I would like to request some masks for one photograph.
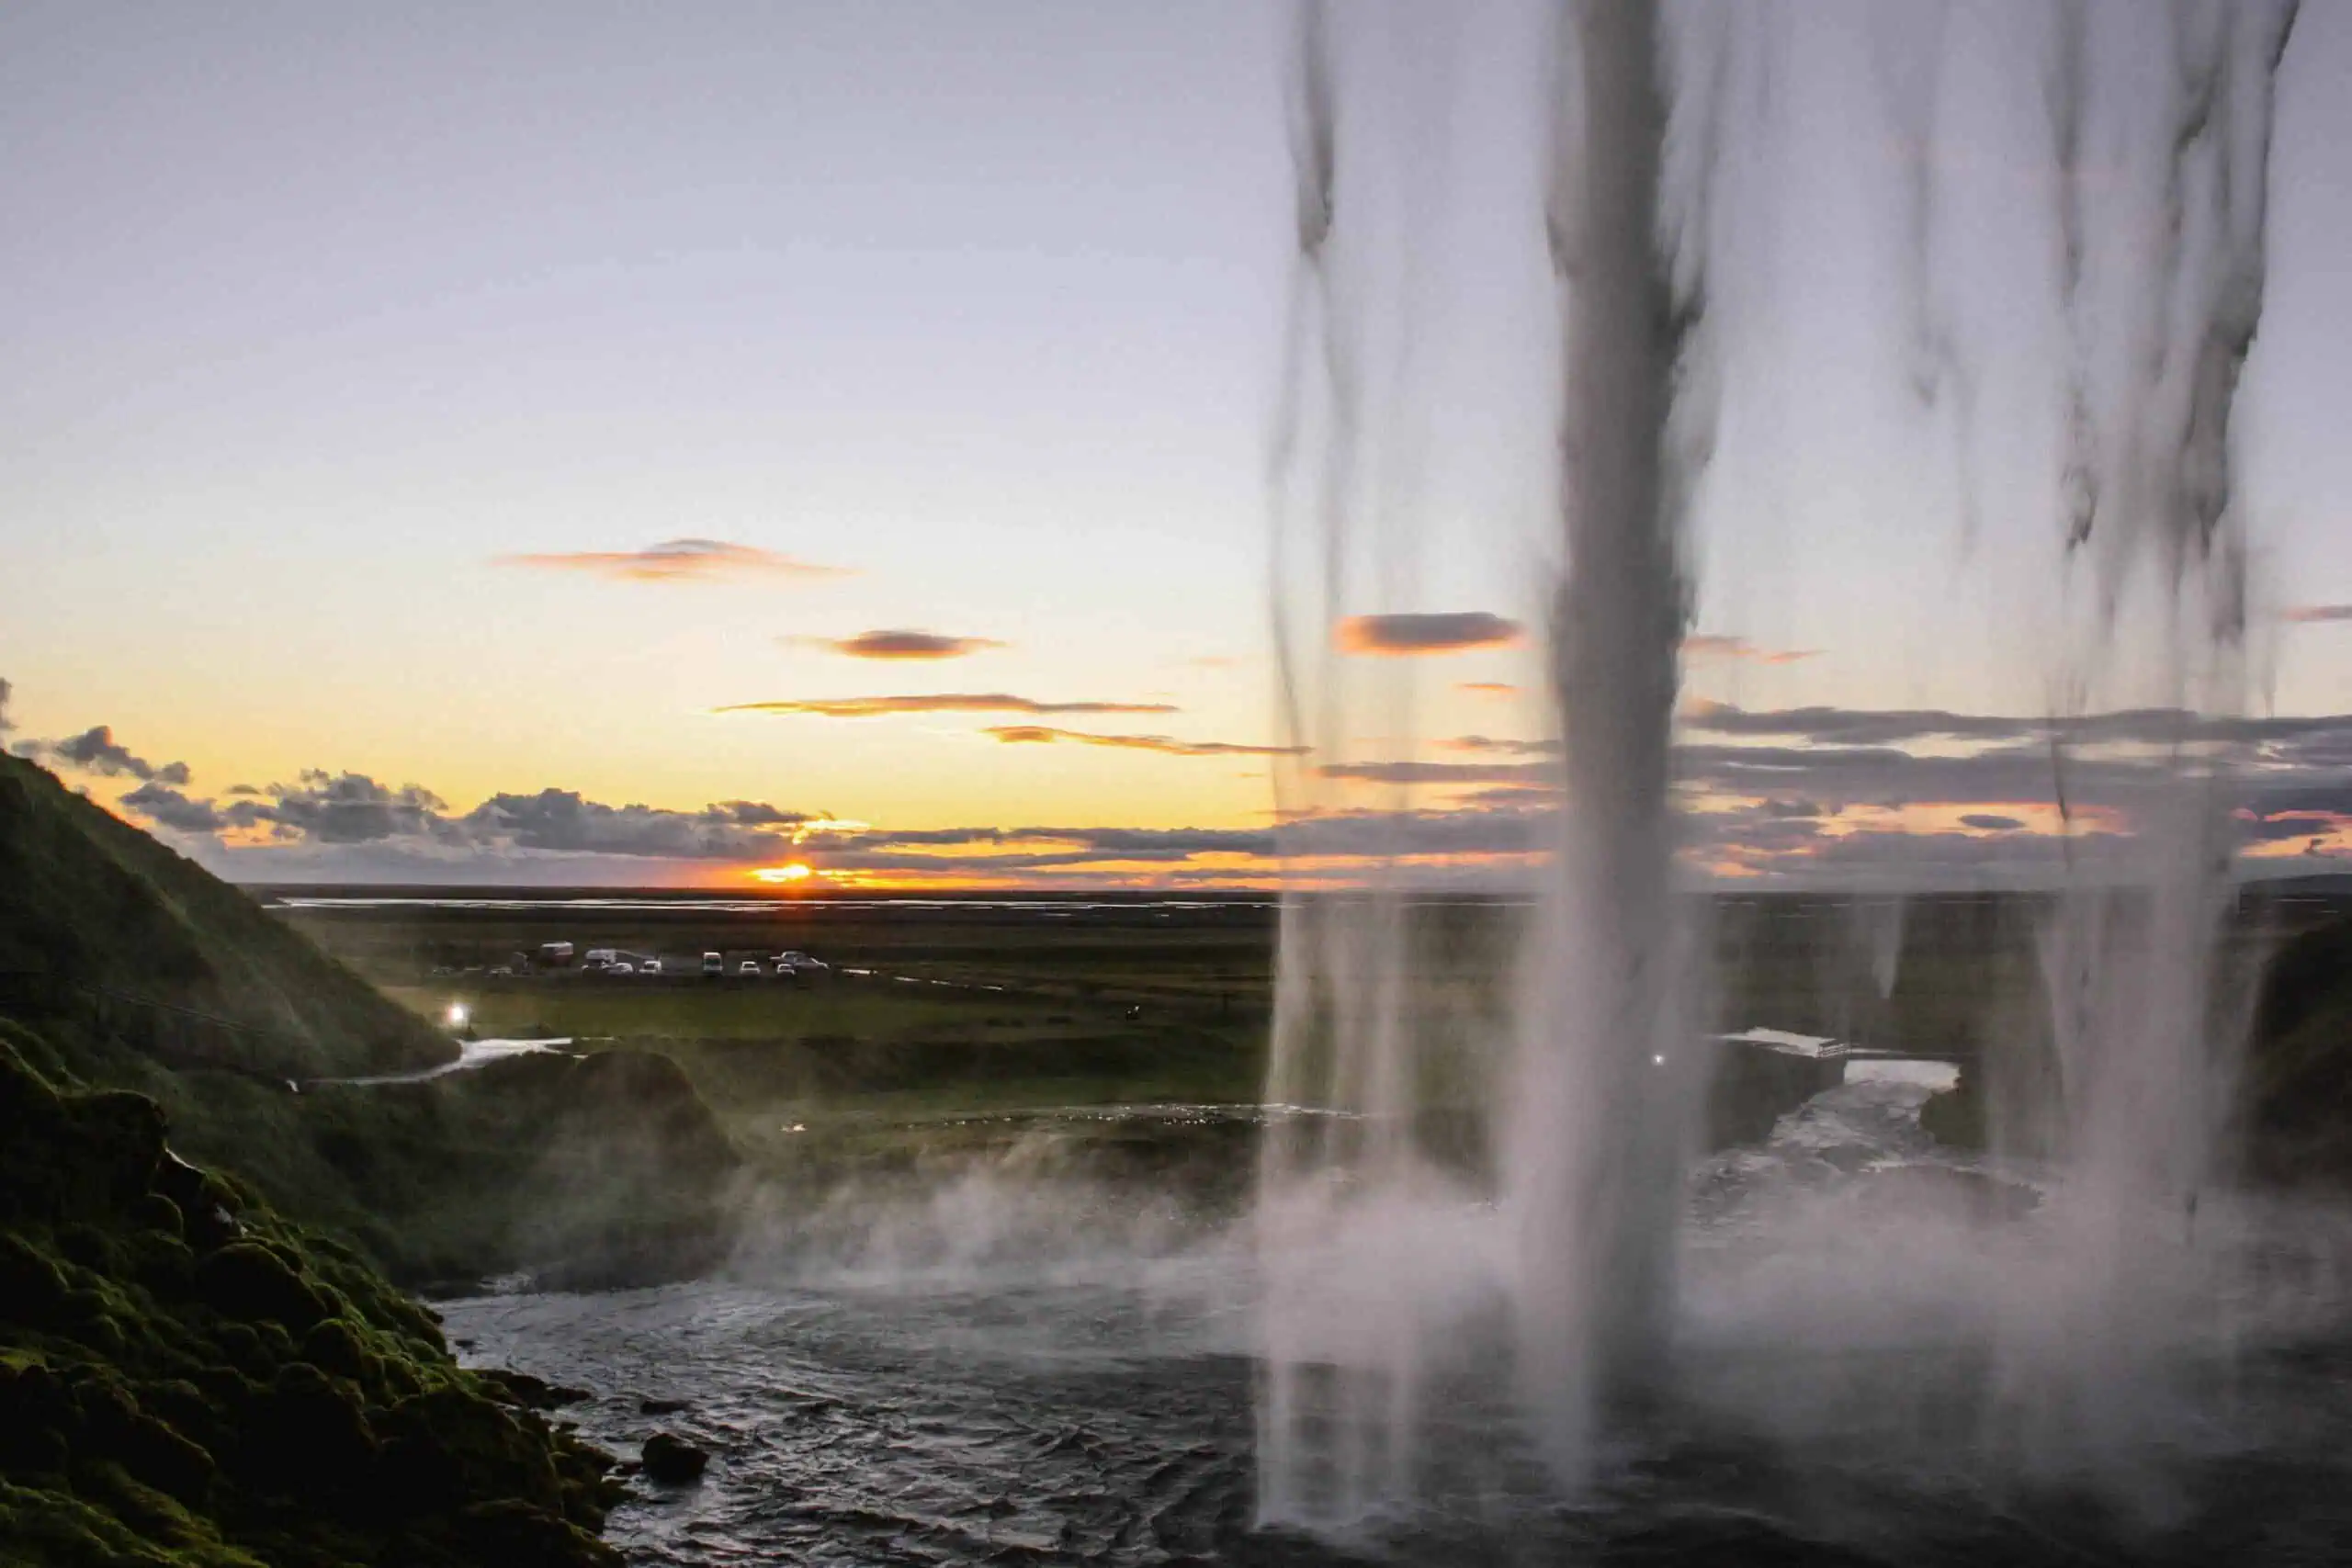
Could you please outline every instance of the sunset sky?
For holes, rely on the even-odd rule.
[[[0,11],[0,661],[6,742],[215,868],[243,878],[752,886],[755,870],[808,864],[810,885],[1244,886],[1272,878],[1278,768],[1313,784],[1296,850],[1340,881],[1381,851],[1440,874],[1509,863],[1543,805],[1548,735],[1535,639],[1550,559],[1553,301],[1541,246],[1542,112],[1531,6],[1499,4],[1456,26],[1400,14],[1361,64],[1371,101],[1396,61],[1442,55],[1438,80],[1363,130],[1413,244],[1360,303],[1402,319],[1364,539],[1383,564],[1313,641],[1315,661],[1356,682],[1355,728],[1308,755],[1283,755],[1269,631],[1269,469],[1295,254],[1280,6],[888,4],[168,8],[31,2]],[[1684,652],[1695,863],[1728,876],[1874,875],[1917,863],[1963,879],[2045,849],[2053,521],[2019,485],[1959,482],[1946,413],[1902,406],[1901,224],[1885,219],[1917,164],[1951,172],[1955,219],[2038,200],[2021,131],[1957,61],[1944,114],[1909,137],[1855,5],[1815,7],[1785,40],[1794,65],[1749,164],[1716,459],[1694,513],[1698,624]],[[2267,309],[2241,401],[2241,492],[2253,540],[2250,696],[2257,845],[2306,862],[2351,853],[2352,591],[2352,4],[2309,0],[2281,78]],[[2022,440],[2031,354],[1989,351],[1976,457],[1994,472]],[[1998,276],[2004,224],[1951,224],[1954,272]],[[2122,769],[2180,735],[2116,731],[2104,764]],[[2165,696],[2128,671],[2092,706],[2132,709]]]

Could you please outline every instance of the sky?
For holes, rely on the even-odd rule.
[[[949,4],[166,8],[34,2],[0,10],[0,661],[6,742],[209,866],[244,879],[821,886],[1250,886],[1292,863],[1339,882],[1400,862],[1437,878],[1518,867],[1550,785],[1538,626],[1554,570],[1557,314],[1542,234],[1548,89],[1539,7],[1363,7],[1345,43],[1347,215],[1336,319],[1376,368],[1352,494],[1354,576],[1306,639],[1311,679],[1349,690],[1336,729],[1283,732],[1268,604],[1301,582],[1269,575],[1299,275],[1286,107],[1290,13],[1272,5]],[[1956,38],[1850,4],[1777,8],[1730,73],[1714,235],[1715,451],[1696,489],[1683,740],[1693,866],[1742,880],[2046,863],[2052,671],[2077,674],[2043,493],[2052,316],[2036,310],[2038,163],[2010,49],[2019,8],[1964,8]],[[2352,854],[2352,446],[2340,439],[2352,337],[2352,4],[2308,0],[2280,74],[2266,311],[2233,426],[2254,611],[2245,661],[2191,686],[2138,641],[2098,665],[2083,712],[2172,705],[2315,721],[2303,730],[2172,729],[2108,741],[2118,801],[2084,830],[2128,837],[2138,767],[2163,746],[2230,744],[2256,775],[2241,816],[2266,853]],[[1918,380],[1921,321],[1960,341],[1944,382]]]

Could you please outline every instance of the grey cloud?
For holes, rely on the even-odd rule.
[[[444,815],[446,803],[424,787],[409,784],[395,790],[362,774],[308,770],[295,785],[272,784],[266,792],[268,804],[246,804],[232,808],[248,820],[269,822],[280,838],[303,838],[327,844],[354,844],[397,838],[425,838],[461,842],[464,836]]]
[[[2283,618],[2291,623],[2317,623],[2352,621],[2352,604],[2319,604],[2291,607],[2284,612]]]
[[[144,784],[122,796],[119,803],[165,828],[184,833],[216,833],[232,825],[232,819],[209,799],[193,799],[180,791],[155,781]]]
[[[0,678],[0,736],[8,733],[15,728],[8,715],[8,707],[13,693],[13,683],[4,678]]]
[[[64,739],[32,745],[33,749],[18,748],[18,754],[44,757],[63,763],[75,770],[105,776],[130,776],[144,782],[156,782],[170,785],[186,785],[191,778],[187,763],[176,761],[156,766],[115,741],[109,726],[101,724]]]
[[[2312,815],[2288,815],[2239,818],[2237,829],[2249,840],[2258,842],[2275,842],[2301,838],[2321,833],[2346,819],[2338,818],[2323,818]]]
[[[565,789],[495,795],[463,815],[452,815],[439,796],[419,785],[387,786],[365,775],[310,771],[295,785],[273,784],[259,800],[241,799],[216,810],[217,827],[267,825],[279,841],[333,845],[407,842],[496,855],[512,852],[752,862],[769,857],[791,843],[794,831],[823,819],[757,801],[730,799],[688,813],[640,805],[610,806]],[[194,823],[198,804],[188,803],[184,815]]]
[[[786,640],[823,649],[847,657],[888,660],[934,660],[963,657],[983,650],[1006,647],[1003,642],[987,637],[947,635],[911,629],[876,629],[845,638],[799,637]]]
[[[495,566],[583,572],[622,581],[658,582],[734,581],[764,577],[818,578],[850,575],[846,569],[820,565],[761,547],[706,538],[676,538],[636,550],[522,554],[493,558]]]
[[[1752,737],[1781,737],[1819,743],[1879,744],[1929,739],[2018,739],[2035,732],[2034,722],[1997,716],[1962,715],[1938,710],[1854,710],[1823,707],[1754,712],[1730,705],[1706,704],[1682,716],[1686,728],[1707,733]]]
[[[2279,717],[2240,717],[2204,716],[2176,708],[2127,709],[2068,717],[1957,714],[1944,710],[1880,710],[1815,707],[1783,710],[1747,710],[1732,705],[1705,703],[1681,716],[1685,728],[1710,734],[1783,739],[1816,744],[1876,745],[1934,739],[2021,743],[2060,739],[2073,744],[2131,743],[2160,746],[2202,742],[2286,743],[2352,736],[2352,715]]]
[[[1996,814],[1971,813],[1961,817],[1960,821],[1964,826],[1988,831],[2012,831],[2025,829],[2028,825],[2022,818]]]
[[[530,851],[701,860],[749,861],[768,857],[791,841],[765,829],[800,826],[813,820],[805,814],[786,812],[761,802],[736,801],[716,804],[697,812],[683,812],[634,804],[616,807],[589,800],[576,792],[549,788],[534,795],[501,794],[481,804],[456,823],[471,840]]]
[[[1326,764],[1316,771],[1326,778],[1391,784],[1495,784],[1546,781],[1556,772],[1547,764],[1468,763],[1403,761],[1399,761]]]

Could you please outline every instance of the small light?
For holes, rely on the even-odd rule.
[[[462,1004],[453,1003],[448,1008],[446,1016],[448,1026],[460,1029],[466,1025],[469,1016],[468,1009]]]
[[[1664,1066],[1667,1059],[1664,1055],[1660,1054],[1653,1055],[1654,1065]]]

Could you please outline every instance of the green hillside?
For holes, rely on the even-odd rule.
[[[626,1052],[511,1061],[430,1082],[355,1086],[318,1080],[436,1066],[458,1055],[453,1043],[237,890],[17,759],[0,757],[0,1017],[33,1029],[81,1082],[147,1096],[168,1116],[183,1153],[232,1172],[283,1212],[341,1235],[404,1283],[456,1283],[523,1269],[580,1282],[667,1277],[708,1267],[725,1251],[724,1198],[741,1163],[707,1109],[671,1062]]]
[[[321,1077],[432,1065],[453,1057],[455,1047],[257,906],[250,897],[69,790],[49,773],[21,760],[0,754],[0,1011],[43,1020],[62,1034],[95,1031],[165,1059],[230,1067],[276,1077]]]

